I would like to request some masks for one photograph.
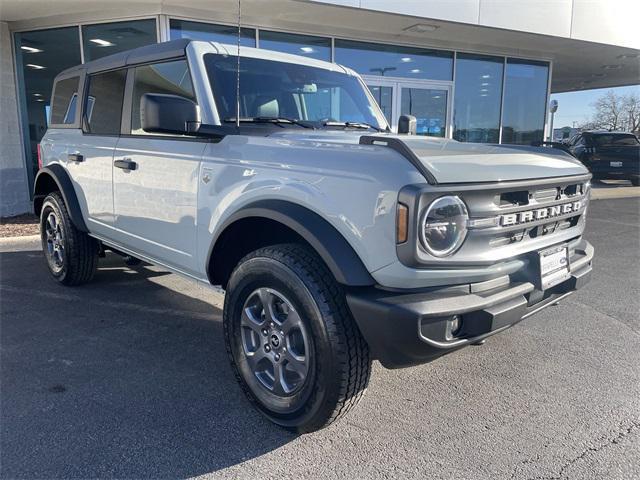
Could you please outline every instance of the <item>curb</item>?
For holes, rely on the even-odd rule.
[[[591,200],[602,200],[615,199],[632,198],[636,198],[640,197],[640,187],[628,187],[628,189],[621,191],[618,189],[591,189]]]
[[[31,235],[29,236],[8,237],[0,238],[0,251],[15,251],[35,249],[41,249],[41,242],[40,235]]]

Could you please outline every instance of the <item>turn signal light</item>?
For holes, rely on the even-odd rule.
[[[406,242],[408,238],[408,208],[405,204],[398,203],[397,207],[396,230],[396,240],[398,244]]]

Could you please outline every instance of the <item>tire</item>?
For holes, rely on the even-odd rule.
[[[40,227],[42,247],[49,271],[56,280],[63,285],[72,286],[79,285],[90,281],[94,275],[97,266],[98,256],[98,242],[85,233],[78,230],[71,220],[66,206],[60,194],[55,192],[48,195],[44,200],[40,216]]]
[[[244,392],[257,409],[273,422],[287,429],[300,433],[311,432],[325,427],[342,417],[356,405],[366,391],[371,371],[371,360],[368,347],[348,309],[343,291],[321,259],[311,249],[295,244],[281,244],[260,249],[244,257],[233,271],[227,286],[223,316],[225,344],[234,373]]]

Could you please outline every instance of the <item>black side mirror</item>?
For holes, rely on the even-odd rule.
[[[415,116],[409,115],[400,115],[398,122],[398,133],[401,134],[416,135],[417,129],[417,120]]]
[[[147,93],[142,96],[140,106],[140,117],[142,129],[147,132],[156,133],[176,134],[180,135],[191,134],[194,132],[194,128],[200,121],[197,103],[187,98],[175,95],[167,94],[157,94]]]

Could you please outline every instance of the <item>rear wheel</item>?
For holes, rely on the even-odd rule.
[[[285,244],[260,249],[244,258],[235,269],[228,284],[224,310],[225,342],[236,377],[250,400],[272,421],[286,428],[300,432],[310,432],[324,427],[341,417],[359,401],[366,389],[371,369],[369,350],[350,313],[342,290],[324,264],[313,251],[299,245]]]
[[[44,200],[40,216],[40,227],[42,247],[48,267],[53,277],[63,285],[77,285],[91,281],[96,269],[98,256],[98,246],[96,240],[76,228],[71,221],[66,205],[59,193],[55,192],[48,195]]]

